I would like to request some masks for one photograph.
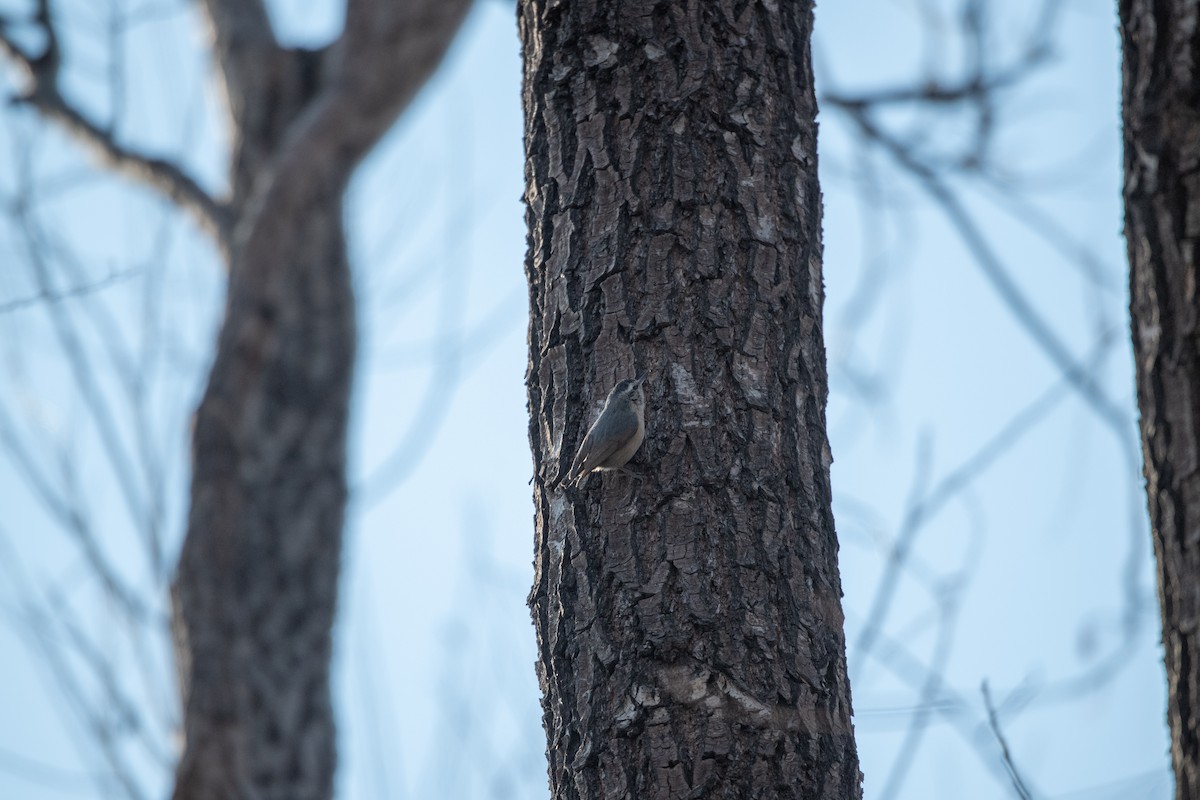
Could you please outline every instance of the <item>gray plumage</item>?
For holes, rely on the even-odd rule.
[[[600,414],[589,430],[567,474],[567,480],[577,485],[593,470],[620,470],[632,457],[643,441],[645,431],[643,377],[620,381],[610,393]]]

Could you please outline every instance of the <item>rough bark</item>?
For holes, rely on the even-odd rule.
[[[1194,0],[1121,0],[1119,7],[1124,58],[1123,100],[1126,234],[1130,265],[1131,312],[1147,495],[1156,560],[1169,696],[1167,706],[1178,799],[1200,798],[1200,308],[1197,251],[1200,238],[1200,8]]]
[[[531,444],[535,463],[536,573],[530,601],[536,629],[553,798],[858,798],[862,790],[852,730],[825,424],[827,380],[821,324],[823,298],[814,93],[810,62],[811,4],[704,0],[640,3],[521,1],[526,124]],[[581,491],[559,485],[599,402],[619,379],[646,374],[648,437],[632,465],[642,476],[594,475]]]
[[[328,798],[332,793],[336,746],[328,677],[346,497],[345,438],[355,345],[354,303],[342,221],[342,195],[355,168],[436,66],[465,13],[467,2],[349,2],[344,34],[328,50],[317,53],[279,49],[258,3],[214,1],[207,3],[235,130],[228,226],[223,244],[230,266],[228,302],[211,376],[195,418],[192,505],[174,587],[176,632],[185,709],[186,748],[178,766],[175,799]]]

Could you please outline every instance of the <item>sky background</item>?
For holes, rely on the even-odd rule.
[[[1112,3],[1062,1],[1049,62],[1001,98],[992,154],[1011,197],[962,175],[950,179],[1014,283],[1075,359],[1093,365],[1096,383],[1123,417],[1103,422],[1004,304],[960,236],[922,190],[880,152],[864,149],[847,117],[825,104],[820,117],[833,479],[857,735],[867,797],[1011,798],[987,725],[979,685],[987,680],[1016,763],[1038,798],[1168,798],[1171,794],[1156,598],[1139,472],[1120,206],[1119,49]],[[340,742],[340,798],[536,798],[547,796],[533,631],[525,600],[532,578],[531,461],[527,442],[521,65],[512,5],[477,2],[444,66],[353,182],[347,209],[361,310],[362,337],[352,441],[353,485],[335,670]],[[0,123],[0,191],[8,198],[24,178],[65,183],[38,203],[37,213],[94,280],[117,275],[106,289],[68,302],[74,314],[100,304],[130,352],[160,354],[145,404],[116,423],[133,438],[143,425],[161,458],[164,537],[176,547],[185,515],[187,418],[200,390],[224,290],[220,265],[202,237],[151,196],[91,169],[74,144],[29,116],[9,112]],[[60,686],[31,643],[22,604],[27,583],[50,587],[102,641],[111,622],[68,540],[39,505],[12,458],[0,460],[0,540],[10,557],[0,575],[0,798],[104,797],[89,776],[97,766]],[[215,192],[223,187],[226,140],[194,15],[173,1],[123,36],[125,94],[110,92],[99,5],[64,2],[69,92],[100,119],[120,107],[118,134],[141,147],[176,157]],[[154,570],[141,564],[128,511],[65,365],[50,316],[36,304],[0,314],[0,406],[27,441],[61,444],[68,466],[41,452],[49,471],[75,476],[106,545],[134,584],[153,587]],[[867,0],[818,7],[814,47],[819,91],[849,94],[961,75],[965,50],[950,0]],[[997,456],[916,528],[911,561],[887,607],[883,633],[865,653],[862,628],[885,573],[888,549],[912,510],[990,444]],[[323,44],[341,24],[338,2],[271,2],[277,33],[287,44]],[[1039,19],[1034,2],[988,4],[991,63],[1012,63]],[[882,119],[931,152],[965,139],[969,117],[899,108]],[[38,291],[38,279],[14,225],[3,224],[0,244],[0,304]],[[159,749],[123,743],[150,798],[167,793],[170,741]],[[1091,272],[1021,220],[1025,211],[1052,222]],[[146,658],[160,688],[157,712],[169,706],[169,662],[159,646]],[[102,393],[119,396],[97,339],[91,338]],[[140,664],[113,650],[116,673],[134,675]],[[928,683],[927,665],[940,665],[941,685]],[[74,285],[64,266],[52,285]]]

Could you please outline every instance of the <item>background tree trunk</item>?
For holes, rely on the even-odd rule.
[[[746,4],[715,0],[625,4],[523,0],[519,14],[524,56],[531,324],[528,386],[535,471],[536,573],[530,603],[536,625],[553,798],[859,798],[860,776],[852,731],[825,423],[827,380],[821,325],[823,299],[814,96],[809,45],[812,18],[810,3]],[[633,465],[643,476],[594,475],[581,491],[558,487],[599,402],[617,380],[637,374],[647,378],[648,437]]]
[[[208,7],[234,124],[233,185],[222,242],[230,264],[229,297],[213,369],[195,420],[192,503],[174,591],[181,682],[184,693],[186,747],[177,772],[175,798],[326,798],[332,796],[336,749],[329,672],[346,496],[345,441],[355,344],[354,303],[342,221],[343,193],[358,162],[388,129],[440,60],[469,5],[465,2],[348,2],[344,34],[324,52],[284,50],[276,45],[263,7],[240,0],[210,0]]]
[[[1125,229],[1131,273],[1131,311],[1146,485],[1156,559],[1169,696],[1167,706],[1177,798],[1200,798],[1200,363],[1200,271],[1195,260],[1200,239],[1200,78],[1196,54],[1200,53],[1200,8],[1187,0],[1121,0],[1120,13],[1124,60]]]

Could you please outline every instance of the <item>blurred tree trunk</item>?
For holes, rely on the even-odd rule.
[[[343,33],[321,50],[288,49],[277,43],[263,0],[205,0],[199,3],[211,31],[212,53],[227,105],[232,147],[228,196],[213,197],[177,164],[130,149],[61,91],[62,42],[51,0],[36,0],[32,13],[0,15],[0,50],[26,83],[18,100],[58,123],[116,172],[162,192],[212,237],[229,269],[227,302],[213,366],[194,421],[191,501],[187,529],[173,585],[173,627],[183,708],[184,750],[178,765],[173,796],[179,800],[321,799],[333,796],[335,737],[329,678],[346,498],[346,430],[356,339],[355,306],[343,224],[343,195],[354,171],[437,67],[469,7],[469,0],[347,0]],[[39,50],[29,48],[9,31],[32,24],[41,31]]]
[[[528,387],[535,472],[536,574],[530,601],[536,629],[553,798],[858,798],[860,777],[852,729],[825,423],[827,381],[821,322],[823,296],[814,91],[810,63],[811,4],[684,0],[646,4],[521,0],[519,14],[523,51],[531,318]],[[602,397],[617,380],[646,374],[648,437],[633,465],[641,478],[597,473],[579,491],[558,486]]]
[[[207,6],[233,124],[232,190],[220,236],[230,269],[228,302],[211,377],[195,417],[192,504],[174,589],[178,646],[185,711],[186,748],[178,767],[175,799],[287,798],[293,800],[332,797],[335,760],[335,735],[329,683],[332,627],[337,596],[346,490],[345,438],[355,347],[354,302],[342,220],[344,191],[354,170],[439,63],[468,6],[467,2],[349,0],[344,34],[325,51],[286,50],[276,45],[264,8],[256,2],[209,0]]]
[[[1123,98],[1126,234],[1131,273],[1131,312],[1147,495],[1157,564],[1168,688],[1168,715],[1178,799],[1200,798],[1200,294],[1197,252],[1200,242],[1200,13],[1194,0],[1121,0],[1119,6],[1124,57]]]

